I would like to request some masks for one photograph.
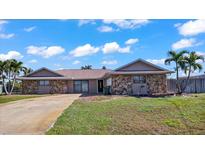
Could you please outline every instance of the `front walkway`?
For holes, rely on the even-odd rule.
[[[56,95],[36,98],[26,99],[17,101],[10,103],[0,105],[0,134],[44,134],[48,128],[52,126],[52,125],[56,120],[57,118],[63,111],[65,109],[70,105],[73,104],[71,103],[81,95],[79,94],[65,94],[63,95]]]

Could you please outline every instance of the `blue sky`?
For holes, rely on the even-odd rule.
[[[100,68],[104,65],[108,68],[113,69],[125,64],[138,58],[141,58],[172,70],[173,66],[164,66],[163,63],[164,59],[167,58],[167,51],[172,49],[177,51],[185,49],[197,51],[197,52],[205,56],[205,20],[177,20],[0,20],[0,60],[3,60],[13,58],[23,61],[26,66],[36,69],[43,67],[47,67],[51,69],[74,68],[79,68],[84,65],[89,64],[93,66],[93,68]]]

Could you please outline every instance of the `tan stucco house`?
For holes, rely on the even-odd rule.
[[[110,87],[111,94],[124,95],[148,95],[163,94],[167,93],[167,82],[166,80],[167,74],[173,73],[173,72],[153,64],[142,59],[138,59],[134,61],[114,70],[100,69],[83,70],[77,69],[66,69],[54,71],[46,68],[42,68],[33,72],[26,76],[17,78],[22,81],[22,89],[24,94],[47,93],[55,94],[56,93],[79,93],[98,94],[103,93],[104,87]]]

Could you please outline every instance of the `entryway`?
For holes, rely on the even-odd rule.
[[[102,93],[103,91],[103,80],[98,80],[98,93]]]

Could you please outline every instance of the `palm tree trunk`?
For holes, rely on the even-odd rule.
[[[12,85],[10,92],[11,95],[12,93],[15,85],[16,79],[16,75],[14,75],[14,77]]]
[[[188,82],[190,78],[191,70],[191,66],[189,66],[189,70],[188,75],[186,79],[185,84],[182,90],[182,92],[184,92],[188,84]]]
[[[181,89],[179,85],[179,74],[178,65],[176,61],[176,84],[177,90],[177,94],[180,94],[181,93]]]
[[[7,85],[5,83],[4,76],[3,79],[3,86],[6,94],[8,95]]]
[[[9,69],[8,78],[8,84],[9,82],[8,87],[8,94],[10,94],[10,88],[11,90],[10,85],[11,85],[10,76],[10,71]]]

